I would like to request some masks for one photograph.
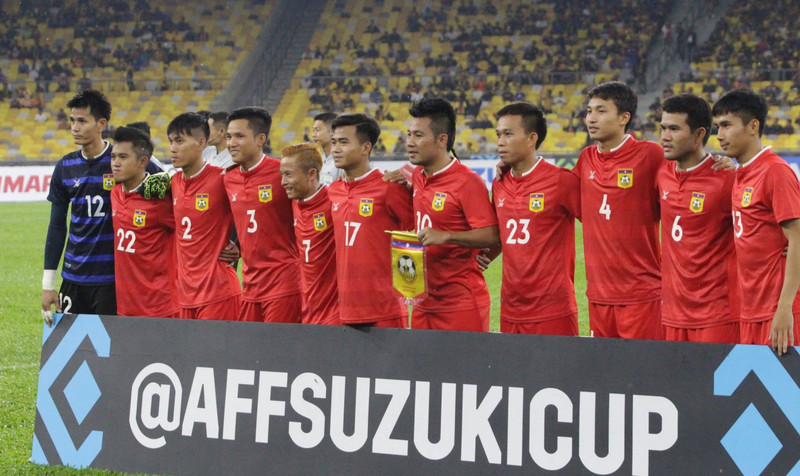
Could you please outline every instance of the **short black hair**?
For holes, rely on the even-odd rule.
[[[266,109],[259,107],[252,106],[237,109],[230,113],[228,117],[228,124],[234,120],[241,119],[246,119],[248,122],[248,128],[254,131],[254,135],[264,134],[268,138],[272,122],[272,118]]]
[[[662,108],[663,112],[672,113],[683,113],[687,115],[686,121],[690,128],[692,134],[701,127],[705,129],[705,133],[702,144],[706,144],[709,139],[713,120],[711,108],[706,100],[696,95],[688,93],[682,93],[665,99],[662,104]]]
[[[324,112],[314,116],[313,121],[321,121],[325,123],[330,127],[333,121],[337,116],[337,114],[332,112]]]
[[[331,125],[332,130],[342,127],[349,126],[355,126],[356,131],[356,135],[361,143],[369,142],[374,147],[377,142],[381,132],[380,126],[375,119],[364,114],[343,114],[334,119]]]
[[[139,121],[128,124],[127,127],[132,128],[134,128],[140,130],[144,132],[149,136],[151,136],[151,131],[150,127],[148,123],[144,121]]]
[[[536,148],[538,149],[545,139],[547,134],[547,125],[543,110],[539,107],[527,102],[516,102],[505,106],[499,110],[496,114],[497,119],[507,115],[514,115],[521,116],[524,129],[527,134],[535,132],[537,136]]]
[[[130,142],[138,157],[146,156],[149,159],[152,155],[154,148],[154,146],[148,135],[140,129],[128,126],[129,127],[118,127],[115,131],[113,137],[114,142],[118,144],[125,142]]]
[[[599,84],[590,89],[587,95],[587,99],[591,99],[595,97],[605,100],[610,100],[614,103],[618,110],[619,116],[627,111],[630,115],[630,119],[625,126],[625,133],[632,127],[637,112],[638,100],[637,96],[631,87],[622,82],[616,81],[612,81]]]
[[[208,120],[213,120],[216,126],[221,126],[226,128],[229,122],[229,114],[226,110],[212,113],[208,116]]]
[[[732,114],[740,118],[745,125],[754,119],[759,120],[759,138],[762,134],[766,121],[768,110],[768,105],[766,100],[763,96],[748,88],[740,88],[725,93],[714,105],[712,109],[712,115],[715,117],[727,114]]]
[[[81,109],[88,108],[92,116],[97,120],[103,119],[110,120],[112,107],[109,101],[102,92],[92,89],[88,89],[76,94],[67,104],[67,108],[72,109],[76,108]]]
[[[194,112],[186,112],[175,117],[169,124],[167,128],[167,134],[169,135],[174,133],[196,137],[197,131],[200,131],[205,139],[208,140],[210,131],[206,118],[199,114]]]
[[[200,115],[203,116],[206,120],[211,115],[211,111],[207,110],[199,110],[195,112]]]
[[[447,149],[452,151],[455,140],[456,124],[456,116],[455,111],[451,104],[445,99],[434,97],[421,99],[413,103],[409,109],[409,114],[414,118],[429,118],[431,121],[431,129],[436,137],[442,134],[448,135],[447,144]]]

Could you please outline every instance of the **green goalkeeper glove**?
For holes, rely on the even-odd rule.
[[[143,197],[149,200],[160,200],[164,199],[170,189],[170,183],[171,183],[169,174],[165,172],[152,174],[145,180],[143,189],[140,191]]]

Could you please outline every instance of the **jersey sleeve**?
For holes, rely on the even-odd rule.
[[[411,194],[405,185],[394,183],[389,183],[387,191],[387,208],[392,217],[394,217],[400,225],[401,230],[414,230],[413,206]]]
[[[777,222],[780,223],[791,219],[800,218],[800,186],[797,178],[795,174],[789,166],[780,165],[773,167],[768,176],[769,184],[769,189],[772,193],[771,202],[773,213]]]
[[[494,208],[489,198],[487,189],[485,184],[481,178],[475,174],[471,174],[466,177],[464,185],[460,192],[459,197],[463,210],[465,216],[471,229],[485,228],[491,226],[496,226],[498,222]]]
[[[569,217],[581,219],[580,188],[580,180],[578,176],[571,171],[562,168],[559,172],[559,189],[562,195],[562,201],[561,205]]]
[[[49,186],[49,192],[47,198],[47,200],[53,203],[65,203],[69,201],[68,195],[64,189],[63,182],[63,173],[61,160],[56,165],[53,172]]]

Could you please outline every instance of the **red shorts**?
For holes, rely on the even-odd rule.
[[[415,308],[412,312],[412,319],[411,328],[416,329],[447,330],[489,332],[489,324],[490,306],[487,306],[475,309],[445,312],[430,313]]]
[[[355,323],[345,323],[348,325],[355,327],[364,327],[387,328],[408,328],[408,317],[397,317],[373,322]],[[328,322],[323,323],[328,325]],[[337,322],[341,324],[341,321]]]
[[[501,319],[500,326],[501,333],[520,334],[551,335],[577,336],[578,332],[577,313],[559,318],[536,322],[512,322]]]
[[[664,328],[661,322],[661,303],[659,299],[651,302],[620,305],[597,304],[590,301],[588,305],[591,333],[592,337],[604,337],[621,338],[663,340],[664,336]]]
[[[734,344],[739,343],[739,322],[732,322],[730,323],[716,325],[700,328],[678,328],[665,325],[665,340],[669,341],[688,342],[719,343],[725,343]]]
[[[289,323],[301,323],[302,310],[302,294],[292,294],[258,302],[243,301],[239,315],[239,321],[258,322]]]
[[[740,322],[740,344],[772,345],[770,335],[772,319],[758,322]],[[800,320],[796,314],[794,318],[793,335],[794,342],[791,345],[800,345]]]
[[[237,320],[240,311],[241,299],[241,295],[236,295],[229,298],[202,306],[190,308],[180,308],[180,318],[185,319],[222,320]]]

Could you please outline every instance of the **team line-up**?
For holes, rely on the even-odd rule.
[[[481,178],[454,157],[456,114],[446,99],[425,98],[411,104],[406,147],[414,169],[409,180],[399,171],[385,173],[370,167],[370,155],[380,135],[380,125],[366,114],[319,114],[314,121],[315,142],[286,146],[278,160],[262,153],[273,120],[264,108],[248,107],[207,117],[197,113],[181,113],[168,124],[169,154],[175,174],[158,173],[149,134],[132,126],[116,128],[113,146],[101,138],[111,114],[111,103],[98,91],[82,91],[68,103],[73,141],[82,148],[63,157],[55,166],[47,200],[53,203],[45,250],[42,315],[51,324],[53,311],[144,316],[408,328],[408,307],[394,294],[388,230],[413,230],[424,247],[427,294],[411,311],[411,328],[488,331],[490,298],[482,272],[502,251],[501,332],[578,335],[577,310],[573,281],[575,255],[574,220],[582,220],[590,327],[592,336],[710,342],[769,344],[781,354],[798,339],[800,308],[800,184],[788,164],[760,142],[768,107],[763,97],[746,88],[727,92],[712,107],[702,98],[685,93],[664,100],[660,144],[637,140],[627,133],[638,105],[634,91],[622,82],[596,84],[588,91],[585,124],[594,144],[585,148],[572,171],[557,167],[537,155],[548,131],[542,109],[526,102],[512,103],[497,111],[497,149],[501,160],[490,196]],[[704,148],[713,128],[729,160],[712,157]],[[66,239],[60,292],[55,291],[55,275]],[[235,266],[241,255],[243,282],[240,286]]]

